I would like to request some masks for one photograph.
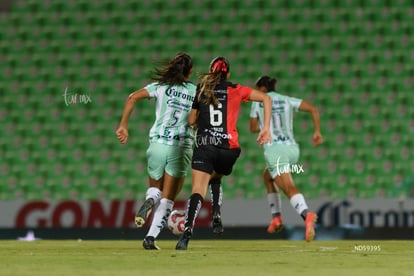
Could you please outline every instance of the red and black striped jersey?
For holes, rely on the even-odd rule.
[[[197,87],[197,92],[192,107],[193,109],[197,109],[199,113],[197,121],[197,127],[198,127],[196,140],[195,142],[196,146],[205,145],[213,145],[222,148],[230,149],[239,148],[237,125],[238,116],[241,102],[243,101],[247,102],[249,100],[252,88],[225,81],[222,81],[215,87],[214,92],[219,102],[218,106],[214,106],[213,104],[207,105],[203,94],[199,101],[199,96],[200,90],[198,85]]]

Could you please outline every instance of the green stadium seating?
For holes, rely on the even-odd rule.
[[[295,135],[301,147],[300,162],[306,165],[306,173],[293,177],[302,191],[309,198],[328,196],[339,198],[410,195],[410,189],[401,186],[412,176],[412,136],[414,132],[413,89],[413,24],[414,8],[411,1],[220,1],[148,0],[136,2],[92,1],[41,1],[15,1],[11,12],[0,14],[0,122],[3,126],[0,137],[0,200],[22,199],[94,199],[98,198],[131,199],[144,197],[147,186],[146,158],[147,134],[154,117],[154,103],[150,101],[139,102],[131,118],[130,140],[126,146],[116,142],[115,133],[127,95],[147,84],[154,61],[183,50],[194,56],[195,72],[205,72],[212,57],[225,54],[232,63],[232,81],[252,86],[259,75],[267,74],[277,77],[279,92],[310,101],[320,109],[322,130],[326,143],[315,149],[311,144],[313,128],[309,114],[295,114]],[[248,133],[248,118],[250,104],[243,104],[241,110],[239,126],[242,155],[230,176],[223,179],[225,198],[262,198],[266,192],[261,177],[265,164],[262,151],[255,143],[255,135]],[[88,94],[92,103],[65,105],[64,94],[66,86],[71,94]],[[184,198],[192,192],[190,171],[180,197]],[[195,73],[191,80],[198,82]]]

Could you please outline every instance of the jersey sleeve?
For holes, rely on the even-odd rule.
[[[237,83],[236,88],[241,96],[242,100],[246,102],[249,101],[250,95],[253,89],[253,88],[245,86],[243,86]]]
[[[158,83],[154,83],[156,82],[152,83],[151,83],[145,86],[144,88],[148,91],[150,98],[155,98],[157,95],[157,88],[159,87]]]
[[[295,112],[297,112],[299,109],[299,107],[302,101],[302,99],[292,97],[288,97],[289,104],[290,104]]]
[[[252,102],[251,108],[250,111],[250,118],[258,118],[259,116],[259,103],[257,102]]]

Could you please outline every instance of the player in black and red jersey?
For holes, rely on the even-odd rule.
[[[176,250],[186,250],[193,231],[195,220],[203,202],[210,179],[219,179],[224,175],[229,175],[241,151],[239,146],[238,139],[237,123],[240,105],[242,101],[255,101],[262,102],[264,107],[264,126],[256,139],[261,145],[270,142],[270,131],[271,103],[270,99],[266,94],[254,89],[227,81],[230,75],[230,63],[223,57],[217,57],[210,63],[210,72],[203,75],[200,83],[197,87],[197,91],[188,120],[190,125],[197,128],[197,132],[192,161],[192,194],[188,200],[186,213],[185,230],[176,246]]]

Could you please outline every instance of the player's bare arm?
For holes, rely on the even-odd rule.
[[[191,109],[188,119],[188,122],[190,126],[194,129],[198,128],[197,127],[197,122],[196,124],[198,116],[199,113],[197,109]]]
[[[267,95],[259,90],[253,89],[250,95],[250,100],[255,101],[261,102],[263,103],[264,113],[264,122],[263,127],[260,131],[256,140],[258,142],[262,145],[271,141],[270,132],[271,110],[272,109],[271,102],[271,98]]]
[[[323,143],[323,138],[320,131],[320,118],[318,109],[313,105],[308,102],[303,100],[300,105],[299,108],[300,111],[309,112],[311,113],[312,118],[314,126],[313,142],[314,146],[317,146]]]
[[[143,88],[130,94],[127,99],[125,105],[124,109],[119,128],[117,129],[116,134],[119,141],[123,144],[127,143],[128,137],[128,121],[133,109],[136,102],[144,98],[149,98],[149,94],[147,90]]]

